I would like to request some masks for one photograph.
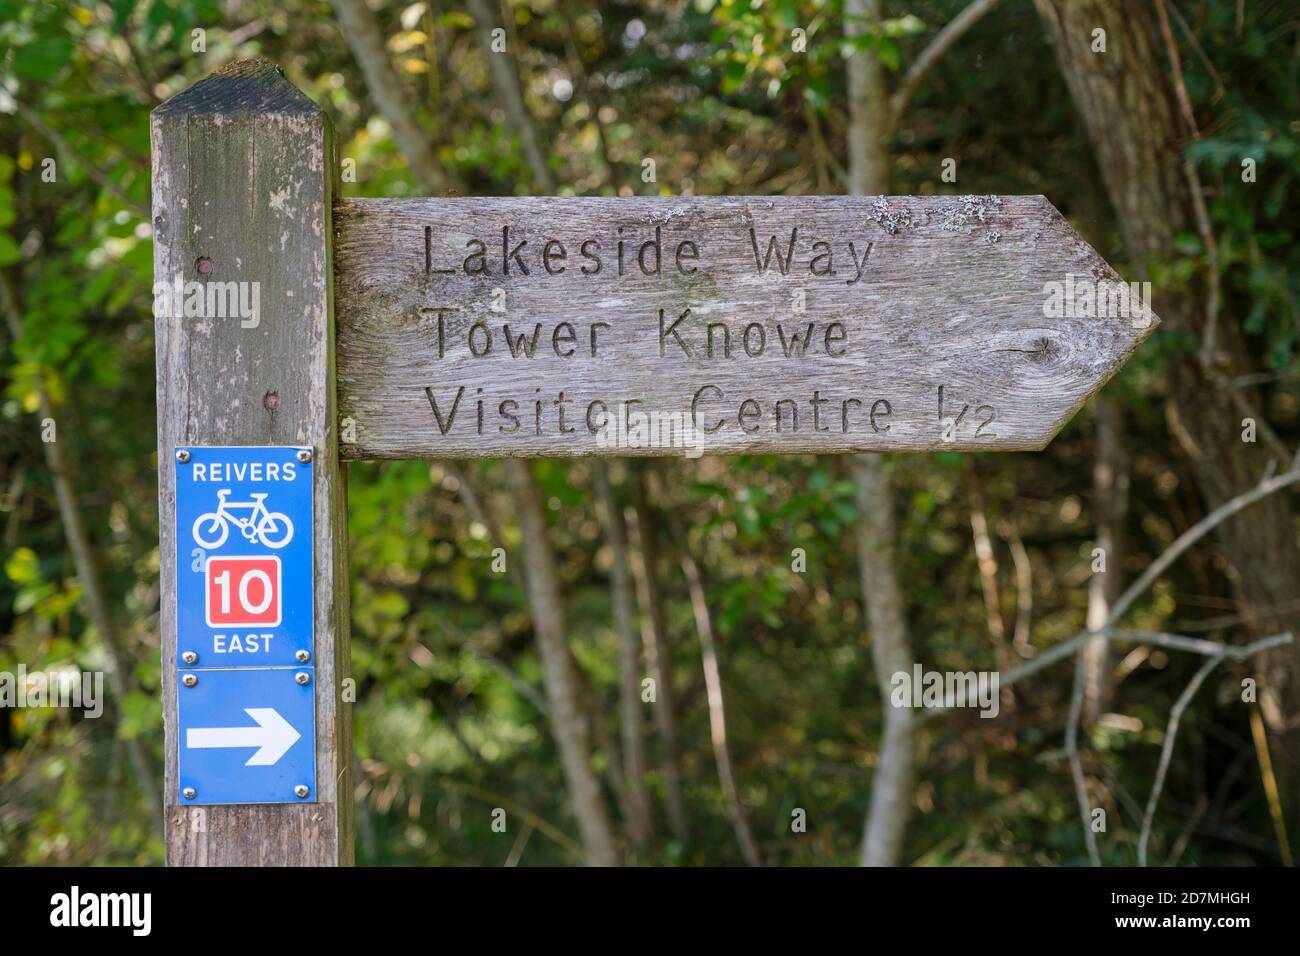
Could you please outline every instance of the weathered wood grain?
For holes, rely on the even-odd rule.
[[[254,328],[236,318],[156,318],[159,492],[161,540],[161,623],[166,745],[166,837],[168,862],[173,865],[327,865],[353,862],[350,716],[339,697],[340,679],[349,673],[346,501],[335,430],[330,212],[336,169],[330,120],[267,62],[236,63],[158,107],[151,115],[155,281],[258,282],[261,314]],[[314,450],[315,640],[317,739],[317,804],[181,807],[178,798],[174,448],[183,445],[310,445]],[[210,261],[211,273],[199,274],[199,258]]]
[[[602,446],[603,407],[635,400],[630,412],[678,414],[703,428],[726,424],[701,436],[705,453],[1041,449],[1151,331],[1156,317],[1047,317],[1047,283],[1121,281],[1044,197],[568,198],[467,198],[340,201],[335,207],[339,401],[345,458],[681,454],[681,448]],[[793,257],[785,270],[767,248],[773,236],[784,258],[793,236]],[[537,332],[536,352],[525,358],[517,338]],[[804,355],[787,355],[795,336],[807,339],[812,340]]]

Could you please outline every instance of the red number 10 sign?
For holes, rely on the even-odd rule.
[[[278,626],[281,622],[281,564],[278,556],[222,556],[209,558],[206,563],[206,617],[208,626]]]

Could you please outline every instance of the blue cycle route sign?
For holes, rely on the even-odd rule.
[[[179,758],[180,800],[186,805],[297,802],[315,801],[313,469],[311,449],[293,446],[185,447],[176,448],[176,561]]]
[[[179,449],[176,468],[177,562],[177,664],[209,667],[291,665],[305,663],[299,652],[313,653],[313,544],[311,455],[296,447],[189,447]]]

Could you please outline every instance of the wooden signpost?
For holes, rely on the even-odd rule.
[[[326,116],[265,60],[235,63],[155,109],[152,119],[156,286],[195,292],[193,310],[157,310],[159,452],[168,861],[173,864],[336,864],[352,862],[350,719],[342,688],[349,669],[344,459],[398,458],[1041,449],[1142,341],[1157,323],[1142,289],[1124,284],[1043,197],[547,198],[368,200],[338,198],[331,124]],[[315,740],[315,780],[299,785],[306,802],[193,806],[180,787],[177,694],[205,674],[182,667],[191,635],[177,635],[176,574],[186,572],[190,530],[176,525],[177,456],[192,446],[296,446],[313,455]],[[258,313],[213,314],[213,291],[254,290]]]

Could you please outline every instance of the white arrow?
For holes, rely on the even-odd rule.
[[[188,749],[239,748],[254,747],[258,748],[246,762],[244,766],[265,766],[274,765],[302,735],[273,708],[246,708],[245,712],[257,723],[257,727],[189,728],[186,734],[186,745]]]

